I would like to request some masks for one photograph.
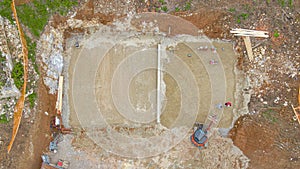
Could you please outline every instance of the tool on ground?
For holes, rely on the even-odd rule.
[[[51,163],[50,160],[49,156],[44,154],[41,157],[43,162],[41,168],[42,169],[65,169],[69,168],[70,162],[65,160],[59,159],[59,160],[56,165]]]
[[[63,140],[63,138],[60,133],[55,133],[53,134],[54,136],[53,142],[52,140],[49,145],[49,150],[52,152],[56,153],[58,149],[58,148],[57,144]]]

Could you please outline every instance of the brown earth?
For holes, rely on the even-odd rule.
[[[56,96],[48,94],[49,89],[45,86],[41,80],[40,80],[39,84],[38,93],[39,100],[38,101],[38,109],[35,115],[35,119],[36,123],[30,128],[29,134],[32,136],[30,140],[34,146],[33,147],[33,152],[32,156],[26,156],[21,160],[20,161],[18,169],[19,168],[30,168],[34,169],[36,168],[40,168],[42,161],[41,156],[43,152],[47,152],[48,150],[48,146],[51,140],[50,123],[50,117],[54,115],[55,115]],[[44,113],[48,111],[48,116]]]
[[[250,168],[256,169],[257,168],[269,169],[278,168],[288,168],[286,169],[299,168],[300,166],[300,157],[299,159],[300,146],[299,142],[300,138],[300,128],[295,121],[292,121],[292,113],[288,117],[285,113],[288,109],[271,109],[262,109],[261,113],[254,115],[247,115],[239,118],[236,122],[233,128],[230,133],[230,138],[232,138],[235,145],[239,147],[244,153],[247,156],[251,159],[250,164]]]
[[[0,124],[1,130],[2,131],[1,136],[4,140],[5,145],[1,146],[0,153],[0,160],[2,164],[6,168],[14,169],[25,168],[31,169],[40,168],[42,160],[41,159],[41,154],[48,151],[47,148],[51,139],[50,134],[50,118],[55,112],[56,96],[48,94],[48,90],[40,79],[38,91],[38,102],[37,111],[32,113],[28,119],[22,119],[19,130],[10,154],[7,154],[7,145],[11,137],[12,129],[12,121],[8,124]],[[49,116],[45,115],[45,111],[49,112]]]

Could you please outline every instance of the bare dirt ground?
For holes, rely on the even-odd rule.
[[[237,67],[252,79],[253,87],[251,88],[252,94],[251,101],[249,105],[249,109],[251,114],[240,118],[236,123],[230,135],[236,145],[242,150],[244,154],[250,158],[250,168],[299,168],[300,163],[299,146],[299,124],[293,120],[293,114],[289,106],[285,107],[283,105],[286,101],[297,106],[297,100],[298,76],[288,77],[292,74],[290,67],[295,67],[299,69],[299,25],[300,15],[299,13],[300,1],[294,1],[293,7],[282,7],[278,2],[274,1],[267,3],[269,1],[240,1],[229,0],[225,1],[216,1],[194,2],[191,11],[185,12],[173,12],[173,14],[181,17],[190,21],[204,32],[208,36],[212,38],[230,39],[236,42],[236,50],[240,52],[239,61]],[[229,33],[229,29],[236,27],[266,30],[270,32],[271,38],[266,41],[259,39],[252,39],[253,46],[259,45],[266,48],[266,55],[272,58],[264,62],[264,66],[269,68],[265,72],[268,76],[270,81],[264,81],[260,83],[255,83],[256,75],[258,78],[258,73],[252,70],[260,70],[258,62],[250,63],[242,52],[245,50],[241,39],[232,37]],[[1,158],[2,168],[26,168],[34,163],[33,168],[38,168],[41,160],[20,160],[28,156],[29,151],[19,154],[24,150],[28,150],[31,142],[21,138],[41,130],[47,131],[47,127],[38,127],[31,131],[33,125],[23,120],[13,149],[10,155],[5,155],[5,146],[1,146]],[[113,9],[121,9],[120,5],[116,5],[120,8],[106,8],[110,11],[97,15],[100,22],[109,23],[116,17],[122,16],[125,14],[116,10],[114,14]],[[1,129],[5,131],[2,135],[3,142],[8,142],[10,137],[11,129],[8,125],[1,125]],[[85,14],[94,13],[90,8],[94,5],[93,1],[89,1],[90,4],[81,9],[83,13],[75,17],[84,18]],[[35,154],[40,154],[42,150],[46,149],[47,140],[43,144],[34,144]],[[155,5],[150,5],[135,9],[137,12],[146,11],[153,11]],[[47,111],[51,112],[53,106],[44,105],[37,116],[44,116],[43,111]],[[80,29],[67,29],[65,36],[70,36],[72,32],[79,33],[85,31]],[[63,17],[55,17],[53,23],[58,25],[61,21],[65,21]],[[54,105],[55,99],[49,99],[47,95],[42,95],[45,99],[50,101],[50,105]],[[38,121],[39,117],[32,117],[40,123],[47,124],[48,119]],[[276,30],[280,33],[278,39],[273,35]],[[273,101],[278,97],[280,97],[279,103]],[[40,136],[36,135],[34,140],[39,140]],[[108,2],[103,1],[103,9]],[[286,66],[289,61],[293,64]],[[94,15],[89,15],[88,20]],[[249,88],[244,90],[249,93]],[[155,4],[158,1],[150,1]],[[44,100],[40,95],[40,101]],[[16,167],[17,164],[22,167]]]

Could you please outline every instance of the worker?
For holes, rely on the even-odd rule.
[[[225,105],[227,107],[231,107],[232,105],[232,103],[230,102],[226,102]]]

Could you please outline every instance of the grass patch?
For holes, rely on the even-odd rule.
[[[25,35],[26,40],[28,49],[28,58],[32,61],[34,69],[37,74],[40,74],[39,71],[36,61],[36,51],[35,53],[36,47],[36,42],[32,42],[30,38],[29,37]]]
[[[167,3],[163,0],[159,0],[159,2],[163,5]]]
[[[162,6],[161,9],[162,11],[167,12],[168,10],[167,6]]]
[[[0,15],[6,18],[7,18],[12,24],[14,20],[13,19],[12,15],[11,4],[12,0],[4,0],[0,2]]]
[[[245,20],[249,18],[249,14],[247,13],[241,13],[241,14],[237,16],[237,23],[240,24],[242,20]]]
[[[262,113],[262,116],[267,120],[272,123],[274,123],[278,122],[278,119],[275,117],[273,116],[277,114],[277,112],[270,109],[267,110]]]
[[[286,3],[285,4],[285,0],[278,0],[278,2],[281,7],[285,7]]]
[[[179,12],[180,10],[180,8],[179,7],[175,7],[175,12]]]
[[[0,117],[0,123],[8,123],[9,121],[9,120],[6,116],[6,114],[2,114]]]
[[[184,8],[185,11],[187,11],[191,9],[191,2],[186,2]]]
[[[16,64],[15,62],[12,72],[12,77],[17,88],[20,90],[24,82],[23,76],[24,74],[23,66],[21,62],[17,62]]]
[[[288,4],[290,8],[293,8],[293,0],[288,0]]]
[[[281,35],[279,33],[276,29],[275,32],[273,34],[274,37],[277,38]]]
[[[229,12],[233,13],[237,10],[235,8],[229,8]]]
[[[34,36],[39,37],[40,33],[43,31],[44,27],[47,23],[50,16],[55,13],[58,13],[62,15],[65,15],[72,6],[77,5],[77,0],[34,0],[30,3],[24,4],[16,7],[19,19],[25,25],[26,25]],[[11,7],[11,0],[4,0],[0,2],[0,15],[6,18],[11,21],[12,24],[13,22],[13,17]]]
[[[35,101],[37,97],[37,94],[34,92],[28,96],[28,99],[30,104],[30,108],[33,108],[35,104]]]

